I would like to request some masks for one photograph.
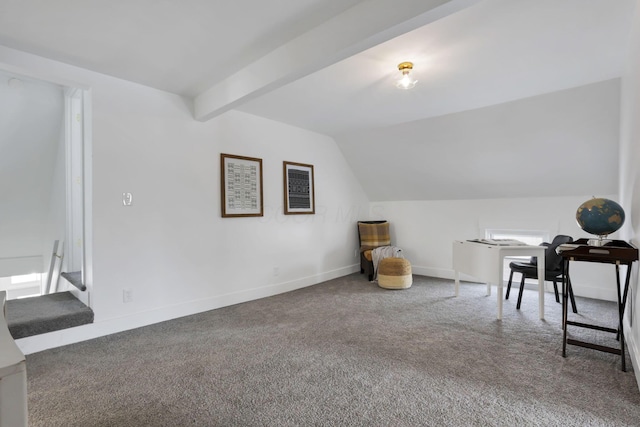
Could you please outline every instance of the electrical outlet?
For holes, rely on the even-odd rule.
[[[127,303],[131,302],[133,298],[132,291],[131,289],[123,289],[123,303]]]
[[[279,267],[275,266],[277,267],[274,267],[273,272],[274,277],[277,277],[279,274]]]

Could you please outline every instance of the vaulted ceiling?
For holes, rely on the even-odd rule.
[[[70,0],[62,2],[43,0],[3,0],[0,4],[0,44],[181,95],[193,101],[194,120],[208,120],[233,108],[336,137],[357,174],[360,167],[350,148],[363,138],[377,134],[376,129],[413,129],[408,141],[434,125],[427,120],[614,79],[621,75],[635,0],[269,0],[212,1],[208,0],[132,0],[124,1]],[[398,62],[413,61],[418,85],[409,92],[394,88]],[[439,198],[440,193],[407,194],[411,198]],[[448,198],[468,197],[453,187]],[[373,199],[391,197],[387,194],[377,194],[365,185]],[[411,145],[404,142],[405,155],[412,158]],[[542,193],[537,188],[531,195]]]

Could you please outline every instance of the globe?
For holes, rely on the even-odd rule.
[[[617,203],[611,200],[603,198],[594,198],[585,202],[577,209],[576,216],[577,223],[585,232],[599,236],[601,238],[610,234],[620,229],[624,222],[625,218],[625,214],[623,208]]]

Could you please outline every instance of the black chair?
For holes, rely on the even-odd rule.
[[[559,245],[573,241],[572,237],[564,235],[557,235],[551,243],[542,243],[541,246],[546,246],[545,253],[545,276],[544,281],[553,281],[556,302],[560,302],[557,282],[562,280],[562,257],[556,253],[556,249]],[[520,309],[525,279],[537,279],[537,257],[532,257],[530,262],[511,262],[509,266],[511,270],[506,293],[506,299],[510,298],[509,297],[514,271],[522,274],[517,304],[517,309]],[[573,312],[577,313],[576,305],[571,283],[569,278],[567,278],[568,288],[568,292],[571,302]]]

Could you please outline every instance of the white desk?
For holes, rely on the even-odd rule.
[[[497,319],[502,319],[503,296],[503,265],[505,256],[537,256],[539,295],[539,318],[544,320],[544,307],[545,247],[524,245],[518,246],[501,246],[468,241],[453,241],[453,267],[455,274],[455,296],[459,295],[459,276],[461,272],[478,279],[482,282],[487,284],[487,295],[491,295],[491,284],[497,284],[497,302],[498,308]]]

